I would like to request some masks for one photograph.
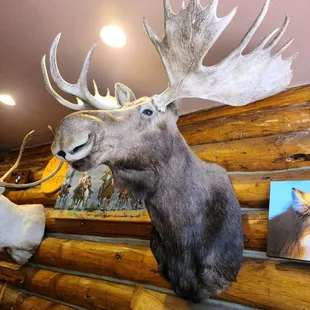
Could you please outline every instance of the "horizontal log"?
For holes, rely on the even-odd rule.
[[[310,160],[310,132],[305,132],[291,133],[264,137],[239,140],[217,143],[207,144],[192,146],[192,150],[203,160],[213,162],[218,164],[230,171],[264,171],[277,170],[309,166]]]
[[[310,265],[306,264],[272,260],[246,259],[237,278],[237,283],[235,283],[225,292],[217,297],[222,300],[243,304],[262,309],[276,309],[291,310],[310,309],[310,284],[309,280],[310,274]]]
[[[36,186],[36,187],[25,190],[7,191],[5,192],[5,196],[13,202],[17,204],[42,204],[46,206],[54,206],[56,201],[59,194],[59,190],[51,194],[46,194],[42,193],[41,188],[41,186]]]
[[[259,308],[278,309],[308,309],[310,306],[310,295],[308,294],[310,287],[309,279],[310,273],[310,265],[306,264],[275,260],[245,258],[236,283],[235,281],[228,290],[217,297],[222,300],[235,302]],[[70,275],[58,273],[46,270],[27,267],[24,267],[19,271],[24,274],[26,279],[23,285],[24,289],[80,306],[92,309],[100,309],[104,308],[117,309],[128,309],[129,304],[133,293],[133,287],[123,285],[96,279]],[[168,297],[164,294],[156,293],[164,300],[170,300],[175,309],[182,309],[182,302],[187,303],[175,297],[173,302],[173,296]],[[179,308],[175,308],[175,302],[179,302]]]
[[[56,219],[52,217],[52,211],[50,208],[46,208],[46,232],[49,233],[75,234],[82,235],[88,235],[104,237],[123,237],[130,238],[149,239],[151,231],[151,223],[149,222],[136,220],[130,221],[110,219],[99,220],[75,219]]]
[[[52,155],[51,150],[51,143],[46,143],[48,144],[44,144],[36,146],[26,147],[24,150],[23,155],[21,161],[23,161],[26,159],[32,159],[32,158],[40,156],[40,157],[44,157],[47,155]],[[14,149],[16,150],[12,150],[5,153],[0,154],[0,165],[3,163],[8,162],[12,162],[14,163],[17,158],[19,154],[19,149]]]
[[[240,204],[244,207],[268,208],[269,202],[270,182],[273,181],[296,180],[306,180],[310,179],[310,168],[304,167],[306,168],[278,171],[252,172],[253,173],[230,173],[229,175],[234,189]],[[42,194],[40,187],[36,187],[25,191],[9,191],[4,194],[12,201],[19,204],[36,203],[40,203],[49,206],[54,206],[59,192],[48,195]]]
[[[60,273],[42,269],[27,267],[23,267],[21,271],[25,276],[26,280],[23,285],[23,288],[35,293],[85,308],[95,310],[97,309],[126,310],[130,309],[130,303],[132,299],[134,291],[134,287],[96,279]],[[191,310],[194,305],[178,297],[147,290],[160,301],[164,302],[169,309]]]
[[[221,142],[266,136],[294,132],[307,131],[310,127],[310,103],[306,104],[290,107],[267,110],[260,112],[234,116],[229,118],[223,117],[190,126],[181,127],[180,130],[185,139],[189,145],[195,145],[199,144]]]
[[[149,247],[139,246],[133,246],[118,244],[64,239],[52,238],[48,237],[42,243],[38,251],[31,261],[38,264],[90,273],[107,276],[120,279],[123,279],[150,284],[158,286],[169,287],[166,281],[158,275],[157,268],[157,264],[153,256]]]
[[[11,288],[6,288],[3,298],[2,303],[0,300],[0,308],[3,310],[60,310],[73,310],[73,308],[56,303],[49,301],[45,299],[30,295]]]
[[[310,101],[310,85],[305,85],[301,86],[295,87],[283,92],[278,94],[256,102],[249,104],[245,106],[235,107],[231,106],[227,106],[206,110],[199,111],[185,115],[184,115],[179,118],[178,125],[179,127],[191,125],[222,117],[232,117],[230,116],[245,114],[257,111],[261,111],[272,108],[277,107],[283,107],[303,103]]]
[[[235,192],[239,201],[243,207],[268,208],[269,204],[270,188],[270,181],[305,180],[310,180],[310,167],[305,167],[305,168],[288,170],[278,171],[270,171],[247,173],[230,173],[229,175]]]
[[[25,160],[21,161],[16,170],[31,170],[36,171],[40,169],[44,169],[53,155],[49,154],[46,156],[40,157],[40,155],[38,155],[30,160],[23,159]],[[0,171],[1,175],[2,175],[8,171],[13,165],[15,161],[14,162],[4,163],[0,164]]]
[[[101,220],[60,219],[56,219],[52,217],[51,209],[46,208],[46,214],[47,218],[46,231],[48,233],[60,233],[65,234],[88,235],[102,237],[137,238],[142,239],[149,239],[151,234],[152,227],[151,222],[137,221],[123,221]],[[268,215],[268,211],[248,211],[242,213],[243,231],[245,248],[251,250],[256,250],[265,251],[267,243]]]

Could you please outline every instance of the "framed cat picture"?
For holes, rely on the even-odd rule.
[[[280,181],[276,182],[271,182],[270,189],[269,222],[267,256],[284,258],[307,261],[310,261],[310,181]]]

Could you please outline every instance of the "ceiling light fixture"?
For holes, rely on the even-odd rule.
[[[7,105],[11,105],[11,106],[15,105],[15,102],[11,96],[3,94],[1,94],[0,97],[0,102],[1,102]]]
[[[118,48],[123,47],[126,43],[126,36],[123,30],[119,26],[115,25],[111,25],[107,26],[104,26],[100,31],[100,36],[103,41],[108,45],[112,47]]]

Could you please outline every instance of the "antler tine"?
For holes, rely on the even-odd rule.
[[[253,24],[237,48],[234,53],[237,54],[241,54],[245,48],[246,47],[256,31],[261,24],[268,10],[270,2],[270,0],[266,0],[261,12],[258,16]]]
[[[287,17],[286,15],[285,20],[282,26],[275,37],[274,38],[268,45],[266,48],[270,50],[279,42],[285,31],[290,21],[288,15]]]
[[[271,38],[278,32],[280,28],[276,28],[276,29],[272,31],[269,35],[267,35],[255,49],[257,52],[257,50],[261,50],[265,48],[267,43],[268,43]]]
[[[66,92],[75,96],[81,97],[81,93],[79,88],[78,83],[74,84],[69,83],[64,80],[61,75],[58,68],[57,61],[57,50],[59,42],[61,35],[61,33],[59,33],[54,40],[51,47],[50,52],[50,72],[54,82],[62,91]]]
[[[5,178],[17,168],[21,159],[24,149],[29,138],[35,131],[36,130],[31,130],[24,138],[22,144],[20,148],[19,155],[15,163],[10,169],[9,171],[4,174],[5,175],[0,178],[0,195],[3,191],[2,187],[3,188],[12,189],[19,189],[33,187],[38,185],[46,181],[55,175],[61,168],[64,162],[62,161],[61,161],[56,169],[50,174],[44,178],[38,181],[30,183],[24,184],[13,184],[5,182],[4,183]],[[48,126],[51,131],[53,132],[51,126]]]
[[[44,55],[41,61],[41,68],[44,81],[45,87],[49,94],[53,96],[59,103],[70,109],[77,110],[82,110],[87,109],[84,103],[80,100],[79,99],[79,104],[76,104],[72,103],[65,99],[56,92],[53,88],[50,82],[48,74],[46,67],[46,55]]]
[[[163,1],[164,7],[164,13],[166,18],[170,18],[171,16],[175,15],[175,14],[172,9],[171,7],[170,0],[165,0]]]
[[[153,31],[149,25],[146,19],[147,18],[143,18],[143,22],[144,28],[146,31],[148,35],[148,36],[156,48],[158,49],[159,46],[158,45],[161,41],[158,37]]]
[[[64,163],[65,162],[61,161],[56,169],[50,174],[44,178],[35,182],[24,184],[14,184],[3,182],[0,179],[0,188],[3,187],[9,189],[21,189],[33,187],[39,185],[44,182],[50,179],[51,178],[60,170]]]
[[[14,165],[0,178],[0,182],[3,182],[7,176],[15,170],[18,166],[22,156],[26,143],[29,138],[34,132],[34,130],[32,130],[24,137],[19,153],[19,155]],[[0,183],[0,187],[2,186]]]
[[[199,0],[191,0],[187,7],[183,6],[180,13],[170,18],[165,15],[165,32],[163,40],[159,40],[144,20],[145,29],[156,48],[166,69],[169,80],[169,87],[162,93],[151,98],[159,111],[165,111],[166,106],[177,99],[186,98],[196,98],[207,99],[235,106],[245,105],[253,101],[265,98],[284,90],[289,84],[292,77],[291,62],[295,56],[285,59],[277,57],[288,47],[291,41],[286,44],[276,53],[272,53],[271,49],[277,44],[284,33],[289,21],[287,17],[282,26],[271,33],[251,52],[245,55],[242,53],[265,17],[270,4],[270,0],[266,0],[261,11],[237,48],[228,56],[217,64],[209,67],[202,65],[202,61],[214,43],[228,25],[236,12],[237,6],[226,16],[218,18],[217,13],[218,0],[213,0],[207,7],[202,8]]]
[[[87,82],[89,66],[90,66],[92,56],[96,45],[93,45],[89,52],[88,53],[83,66],[78,82],[79,87],[80,87],[83,98],[92,104],[95,108],[103,110],[119,109],[120,107],[117,102],[115,98],[116,97],[111,96],[107,97],[104,97],[99,94],[98,89],[96,83],[94,83],[95,91],[95,96],[94,96],[89,92]]]
[[[106,102],[107,105],[111,105],[111,103],[114,104],[115,98],[109,94],[111,93],[107,87],[107,91],[106,96],[101,96],[100,94],[96,83],[94,79],[93,82],[93,84],[95,92],[94,98],[96,98],[101,102]],[[118,108],[120,107],[119,105]]]
[[[213,12],[213,13],[216,17],[218,5],[218,0],[212,0],[212,2],[205,8]]]
[[[58,69],[57,60],[57,49],[61,34],[58,34],[54,40],[50,50],[50,69],[52,78],[56,85],[62,90],[72,95],[76,96],[78,104],[74,104],[68,101],[59,95],[52,87],[47,73],[45,55],[43,58],[41,64],[43,76],[45,83],[47,91],[59,102],[63,105],[69,108],[76,110],[92,109],[92,108],[104,110],[116,109],[120,108],[116,100],[112,95],[107,98],[102,96],[98,93],[93,96],[89,91],[87,85],[87,77],[92,55],[95,47],[95,45],[90,49],[84,62],[83,67],[78,80],[77,84],[72,84],[65,81],[62,77]],[[82,102],[85,101],[86,103]]]
[[[295,38],[292,38],[287,42],[275,53],[274,54],[276,57],[280,55],[293,43],[294,39]],[[295,54],[289,58],[295,59],[298,55],[298,53]]]

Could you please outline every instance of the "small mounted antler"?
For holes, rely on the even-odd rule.
[[[172,11],[169,0],[164,0],[165,34],[161,41],[151,29],[146,20],[144,20],[144,26],[150,38],[157,50],[167,71],[169,82],[169,86],[162,94],[153,96],[154,103],[160,111],[164,111],[167,105],[176,99],[187,98],[199,98],[212,100],[235,106],[240,106],[272,95],[284,90],[290,83],[292,76],[291,64],[296,54],[287,59],[282,59],[282,53],[292,43],[292,39],[276,52],[271,52],[281,38],[289,22],[287,16],[282,27],[275,30],[266,37],[251,53],[244,55],[242,53],[263,20],[268,10],[270,0],[266,0],[265,4],[261,12],[237,48],[230,55],[214,66],[203,66],[202,62],[205,56],[235,15],[237,8],[233,9],[227,16],[220,18],[216,15],[218,0],[213,0],[206,8],[202,7],[199,0],[191,0],[186,8],[183,0],[181,12],[177,15]],[[272,42],[268,43],[273,36]]]
[[[44,182],[53,177],[61,168],[64,162],[60,162],[57,168],[50,174],[44,178],[38,181],[30,183],[24,184],[13,184],[5,182],[4,181],[8,175],[14,171],[18,166],[22,156],[26,143],[29,138],[34,132],[34,130],[33,130],[27,134],[24,138],[19,152],[19,155],[15,163],[0,179],[0,189],[16,189],[28,188],[33,187],[39,185]],[[0,194],[4,191],[2,190]]]
[[[106,110],[116,109],[120,108],[115,98],[108,91],[107,96],[101,96],[98,91],[95,81],[94,80],[95,95],[93,95],[89,92],[87,84],[87,77],[92,55],[94,51],[95,45],[90,49],[86,58],[79,78],[77,84],[71,84],[65,81],[60,74],[58,69],[56,56],[57,48],[61,34],[58,34],[53,43],[50,50],[50,72],[53,80],[58,87],[63,91],[72,95],[76,96],[77,104],[71,103],[59,95],[53,88],[50,82],[46,66],[46,56],[44,55],[41,62],[41,67],[46,89],[57,101],[68,108],[75,110],[95,109]]]

